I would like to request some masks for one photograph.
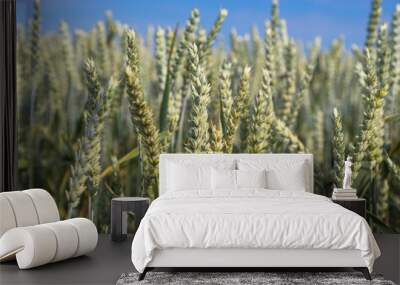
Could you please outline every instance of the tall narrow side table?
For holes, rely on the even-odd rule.
[[[113,241],[124,241],[127,237],[127,220],[128,212],[133,212],[135,215],[135,233],[141,220],[144,216],[149,206],[150,202],[149,198],[137,197],[120,197],[116,198],[113,198],[111,202],[111,237]]]

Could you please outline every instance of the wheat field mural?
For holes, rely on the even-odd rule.
[[[318,37],[310,47],[293,40],[284,20],[280,17],[278,1],[272,1],[271,15],[267,15],[264,31],[251,30],[247,36],[231,32],[229,42],[222,42],[217,36],[230,12],[224,9],[217,11],[214,25],[207,32],[201,25],[201,10],[188,11],[188,22],[176,27],[158,27],[144,36],[114,19],[110,12],[92,29],[71,31],[66,22],[60,22],[58,33],[40,34],[41,18],[40,2],[35,0],[33,16],[28,29],[19,28],[17,43],[17,87],[19,107],[19,187],[42,187],[49,190],[56,200],[63,217],[84,216],[92,218],[101,232],[109,231],[110,198],[118,196],[147,196],[154,200],[158,194],[158,160],[161,152],[211,153],[215,152],[234,153],[310,153],[314,154],[316,193],[330,196],[334,185],[341,186],[345,156],[353,157],[354,187],[358,189],[358,195],[367,199],[368,222],[375,231],[400,232],[400,5],[394,10],[390,23],[381,21],[381,0],[372,0],[367,28],[364,45],[347,50],[339,37],[327,48],[322,48]]]

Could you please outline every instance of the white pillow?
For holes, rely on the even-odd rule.
[[[266,170],[236,170],[237,184],[238,189],[242,188],[267,188],[267,183]]]
[[[309,181],[307,173],[308,169],[306,164],[307,162],[303,160],[299,161],[295,161],[282,159],[271,160],[255,159],[241,159],[237,162],[239,170],[247,170],[251,171],[265,169],[266,171],[267,188],[274,190],[302,191],[306,191],[310,182]]]
[[[213,189],[218,191],[219,190],[236,190],[236,170],[226,169],[222,169],[212,168],[212,177]]]
[[[303,165],[298,166],[293,168],[288,172],[282,170],[272,169],[266,171],[267,181],[267,185],[268,189],[275,190],[299,191],[305,192],[306,178],[305,173],[305,169]]]
[[[198,190],[212,190],[211,167],[201,166],[192,166],[188,167],[184,165],[172,163],[168,163],[168,172],[167,187],[168,191],[173,191]]]

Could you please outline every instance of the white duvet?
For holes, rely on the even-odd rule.
[[[141,222],[132,244],[132,261],[136,269],[141,273],[152,258],[155,249],[176,248],[243,248],[338,249],[359,249],[367,267],[372,271],[374,260],[380,255],[380,251],[365,219],[354,213],[332,202],[324,196],[298,191],[280,191],[250,189],[230,192],[221,191],[214,193],[192,191],[174,192],[168,193],[154,200],[145,216]]]

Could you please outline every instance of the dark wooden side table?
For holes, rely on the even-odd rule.
[[[354,212],[358,214],[364,218],[366,218],[366,200],[362,198],[358,198],[356,199],[348,200],[332,199],[333,202],[338,204],[345,208]]]
[[[149,206],[150,202],[149,198],[137,197],[120,197],[118,198],[113,198],[111,202],[111,237],[113,241],[122,241],[126,239],[127,235],[127,216],[128,212],[133,212],[135,215],[135,232],[142,218],[143,218]]]

